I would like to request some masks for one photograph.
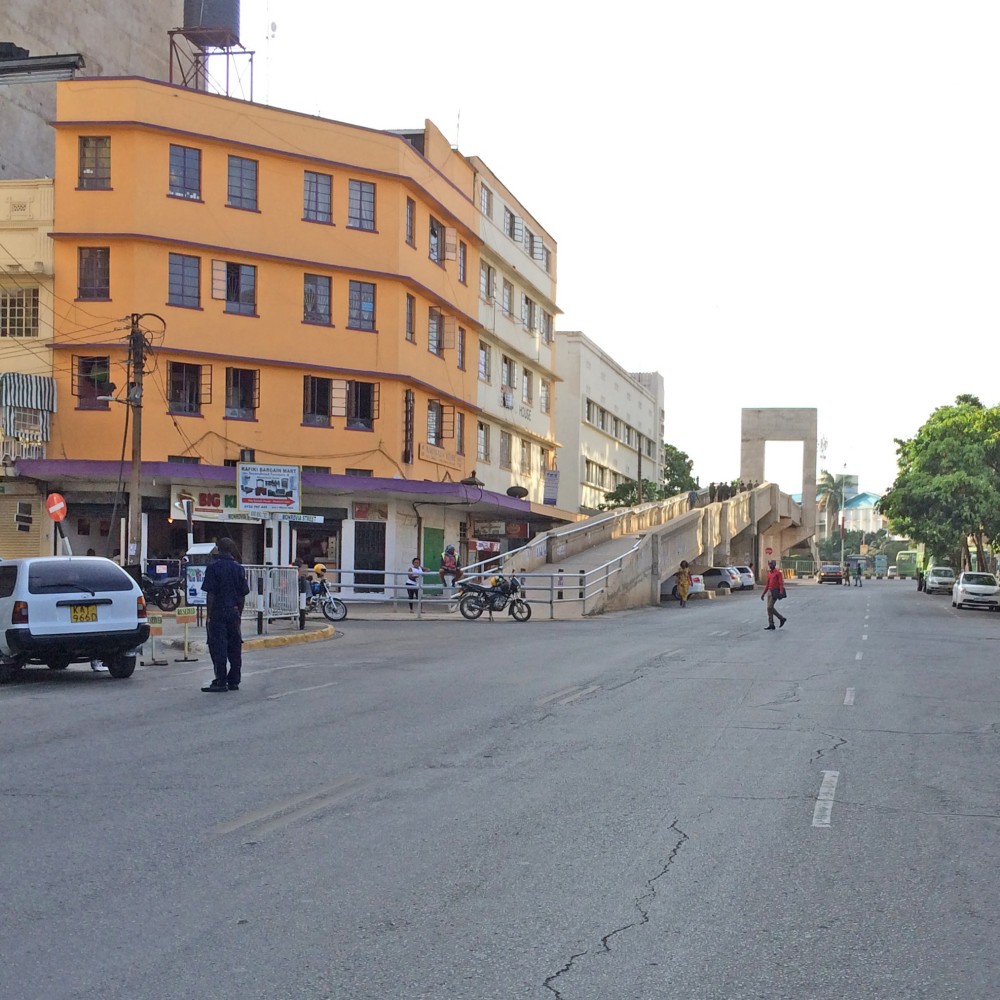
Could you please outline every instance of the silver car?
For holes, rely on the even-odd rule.
[[[1000,610],[1000,587],[994,574],[979,572],[962,572],[955,582],[952,591],[952,606],[961,609],[965,607],[984,607],[992,611]]]
[[[924,592],[928,594],[937,593],[950,593],[955,583],[955,574],[951,567],[945,566],[932,566],[926,575],[924,581]]]

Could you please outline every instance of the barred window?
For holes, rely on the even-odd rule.
[[[332,222],[332,176],[309,171],[304,171],[304,201],[303,218],[308,221],[328,223]]]
[[[201,199],[201,149],[171,144],[169,150],[169,184],[168,191],[171,196],[197,200]]]
[[[375,331],[375,284],[367,282],[351,281],[349,287],[349,306],[348,327],[355,329],[371,331]]]
[[[20,289],[0,289],[0,337],[37,337],[39,333],[39,292],[38,288]]]
[[[331,417],[332,379],[310,376],[303,376],[303,424],[313,426],[329,426]]]
[[[107,136],[79,136],[79,160],[78,187],[85,190],[110,189],[111,185],[111,139]]]
[[[258,209],[258,164],[256,160],[230,155],[228,159],[228,200],[227,204],[231,207],[253,210]]]
[[[78,299],[110,299],[110,247],[80,247],[78,251]]]
[[[168,304],[172,305],[196,308],[200,307],[200,257],[170,253],[168,269]]]
[[[376,187],[374,183],[355,180],[349,180],[348,227],[371,231],[375,231],[375,203]]]
[[[304,277],[303,295],[304,295],[303,318],[304,322],[329,325],[331,321],[331,278],[326,276],[307,274]]]

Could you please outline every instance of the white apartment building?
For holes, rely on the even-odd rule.
[[[592,514],[604,500],[604,494],[626,481],[644,480],[661,481],[664,410],[664,382],[659,372],[628,373],[582,332],[558,332],[556,336],[560,396],[555,427],[560,446],[557,458],[560,473],[558,507]]]
[[[556,445],[555,420],[554,324],[556,312],[556,242],[478,157],[468,157],[476,172],[475,195],[480,215],[480,231],[479,318],[481,325],[478,353],[479,378],[476,475],[488,490],[501,492],[520,487],[527,490],[527,500],[542,503],[546,470],[551,469]]]

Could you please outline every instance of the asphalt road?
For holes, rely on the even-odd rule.
[[[789,589],[787,628],[767,633],[759,593],[572,622],[344,622],[335,641],[252,653],[238,694],[202,695],[209,662],[141,668],[126,682],[75,667],[61,674],[35,669],[0,689],[2,909],[0,996],[8,1000],[173,1000],[494,1000],[813,1000],[996,999],[1000,994],[997,903],[1000,614],[952,610],[949,598],[920,595],[911,582],[869,581],[862,589],[804,584]]]

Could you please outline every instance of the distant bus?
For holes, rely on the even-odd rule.
[[[902,550],[897,553],[895,563],[897,567],[897,571],[899,579],[916,579],[918,570],[918,550]]]

